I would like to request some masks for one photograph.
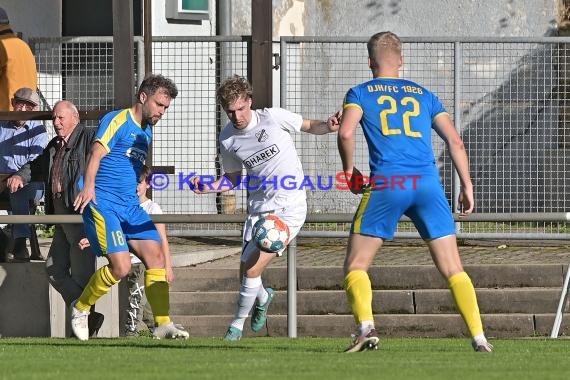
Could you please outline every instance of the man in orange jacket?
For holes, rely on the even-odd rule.
[[[0,7],[0,111],[12,111],[11,99],[12,95],[20,88],[25,87],[30,88],[35,91],[37,88],[37,71],[35,58],[28,44],[18,37],[11,28],[6,11]]]

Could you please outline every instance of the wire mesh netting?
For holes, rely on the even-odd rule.
[[[436,93],[454,120],[468,151],[476,198],[476,212],[490,214],[564,212],[570,207],[564,193],[570,184],[568,169],[570,142],[570,106],[567,99],[570,74],[568,40],[560,38],[520,39],[463,39],[405,38],[404,43],[404,66],[401,74]],[[247,193],[243,188],[222,196],[210,195],[196,196],[189,189],[189,179],[196,174],[215,176],[222,174],[216,134],[227,121],[223,112],[216,103],[215,92],[221,80],[234,73],[247,76],[249,39],[241,37],[162,37],[152,40],[153,70],[173,79],[179,88],[179,95],[154,131],[152,166],[168,169],[162,182],[166,187],[155,186],[153,196],[168,213],[185,214],[245,213]],[[367,62],[366,39],[290,37],[281,39],[281,56],[280,79],[272,86],[280,91],[279,98],[282,106],[309,119],[325,119],[341,106],[346,90],[372,77]],[[113,105],[113,39],[86,37],[82,38],[32,39],[30,43],[35,53],[40,74],[39,85],[47,110],[59,99],[70,99],[82,110],[112,109]],[[337,151],[335,135],[316,136],[296,133],[294,139],[311,186],[306,186],[310,214],[354,213],[360,198],[336,187],[341,166]],[[507,236],[538,234],[542,236],[568,236],[565,223],[526,222],[522,223],[475,222],[458,225],[462,233],[473,235],[491,233]],[[445,191],[452,208],[457,197],[459,185],[454,177],[453,165],[443,142],[434,133],[433,146]],[[241,225],[204,223],[175,227],[212,234],[238,231]],[[304,231],[346,233],[351,223],[314,223],[306,226]],[[360,130],[357,136],[356,165],[363,170],[368,168],[368,151]],[[142,43],[135,45],[135,80],[139,81],[144,69],[140,60]],[[414,227],[408,222],[400,224],[399,233],[414,233]]]
[[[404,38],[404,63],[401,76],[416,82],[436,93],[456,122],[469,154],[476,199],[476,213],[531,213],[564,212],[569,206],[563,193],[570,183],[568,172],[569,144],[568,108],[564,96],[569,74],[566,60],[568,44],[558,39],[465,41]],[[323,118],[340,104],[348,89],[371,78],[367,60],[366,39],[351,39],[290,37],[282,39],[282,54],[286,63],[284,76],[286,89],[283,94],[287,108],[299,113]],[[490,233],[523,237],[527,234],[567,236],[566,223],[461,223],[460,232],[481,236]],[[298,143],[305,167],[310,174],[341,169],[333,136],[308,138],[303,137]],[[311,212],[352,212],[360,200],[348,192],[318,191],[310,193],[309,205]],[[455,207],[459,188],[454,174],[453,166],[443,141],[434,135],[433,146],[445,191],[451,207]],[[356,167],[367,168],[368,155],[365,140],[358,129],[355,159]],[[400,223],[400,233],[414,233],[412,223]]]

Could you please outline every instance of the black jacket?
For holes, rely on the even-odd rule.
[[[78,184],[80,177],[84,175],[90,152],[93,139],[97,129],[96,128],[86,127],[80,124],[73,131],[69,138],[65,153],[63,159],[63,198],[67,207],[72,211],[74,199],[80,190]],[[52,179],[51,171],[56,151],[57,136],[48,143],[48,144],[41,155],[31,162],[25,165],[15,174],[22,177],[24,184],[34,181],[44,182],[46,186],[45,193],[45,210],[46,214],[53,214],[54,212],[52,200],[53,196],[52,191],[51,179]]]

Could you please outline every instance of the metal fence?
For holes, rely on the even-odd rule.
[[[531,213],[564,212],[570,208],[565,194],[570,182],[570,110],[567,99],[570,82],[570,68],[567,64],[570,38],[499,39],[404,38],[404,63],[402,77],[415,81],[436,93],[454,118],[467,147],[474,184],[478,212],[490,215],[489,223],[462,223],[459,229],[468,236],[548,237],[569,238],[566,223],[540,222],[494,223],[491,216],[501,213]],[[367,63],[366,38],[351,38],[289,37],[281,39],[281,104],[291,110],[312,117],[324,117],[342,102],[348,88],[372,78]],[[340,169],[333,137],[327,139],[319,137],[297,143],[308,173],[325,173]],[[359,202],[348,192],[333,191],[323,192],[315,191],[310,194],[310,210],[314,212],[346,212]],[[434,136],[434,147],[443,183],[450,202],[457,199],[459,187],[454,175],[451,161],[441,140]],[[367,167],[368,156],[362,133],[357,138],[356,165],[363,168]],[[409,223],[401,223],[399,231],[405,233],[414,230]]]
[[[35,55],[38,73],[38,86],[43,103],[43,110],[51,110],[55,102],[62,99],[70,100],[81,110],[111,110],[114,105],[114,87],[113,78],[114,68],[113,41],[112,37],[64,37],[62,38],[30,38],[29,43],[31,48]],[[134,77],[138,84],[144,72],[144,50],[142,38],[136,37],[133,51],[135,64]],[[89,126],[97,126],[97,120],[85,120],[84,123]]]
[[[570,81],[570,67],[567,63],[570,38],[502,39],[403,38],[405,62],[402,76],[415,81],[436,93],[454,118],[467,147],[476,192],[477,212],[488,214],[490,222],[460,223],[460,232],[468,237],[517,237],[570,238],[565,222],[493,222],[493,215],[508,213],[530,214],[564,212],[570,208],[564,194],[570,183],[568,171],[570,140],[570,107],[566,99]],[[224,116],[215,102],[215,90],[221,79],[232,73],[247,75],[248,38],[243,37],[155,37],[152,44],[153,70],[172,78],[181,92],[156,129],[153,147],[153,166],[174,166],[176,174],[165,176],[169,186],[152,194],[169,214],[213,214],[224,208],[235,213],[245,213],[245,190],[236,190],[235,196],[219,197],[213,195],[195,196],[183,181],[194,173],[216,175],[220,172],[216,134],[224,122]],[[344,95],[349,88],[369,79],[371,74],[367,66],[366,38],[287,37],[281,39],[278,49],[281,57],[280,74],[274,84],[281,105],[308,118],[325,118],[341,106]],[[74,101],[80,109],[109,109],[113,103],[113,61],[112,40],[103,38],[42,39],[30,40],[36,57],[40,74],[39,86],[49,106],[63,97]],[[296,134],[295,141],[307,175],[314,180],[315,189],[308,188],[309,213],[322,215],[354,212],[360,198],[347,191],[328,189],[328,180],[341,170],[336,147],[336,136]],[[446,193],[450,201],[457,198],[458,187],[449,157],[441,140],[435,137],[434,147]],[[181,234],[227,234],[239,231],[239,223],[203,223],[176,227]],[[304,234],[347,233],[350,223],[324,222],[307,224]],[[358,135],[356,165],[366,170],[368,158],[363,136]],[[141,41],[135,43],[136,79],[144,72]],[[409,222],[400,223],[399,234],[417,236]],[[316,178],[326,179],[319,186]]]

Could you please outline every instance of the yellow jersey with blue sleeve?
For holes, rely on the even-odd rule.
[[[128,240],[154,240],[160,242],[160,237],[150,217],[140,206],[140,202],[136,190],[139,176],[148,153],[149,145],[152,139],[152,129],[150,125],[142,126],[134,120],[130,108],[111,112],[104,116],[100,122],[94,141],[101,143],[108,153],[102,159],[95,180],[95,188],[97,203],[91,202],[84,210],[82,215],[86,234],[91,244],[92,250],[99,256],[129,250]]]
[[[411,167],[415,174],[419,169],[436,170],[431,138],[431,131],[434,120],[439,116],[447,112],[435,94],[414,82],[399,78],[379,77],[363,83],[350,89],[346,95],[343,108],[358,107],[363,113],[360,123],[368,144],[370,161],[371,176],[395,169],[402,173],[403,167]]]
[[[148,154],[149,146],[152,140],[152,127],[148,125],[141,126],[134,118],[130,109],[123,109],[111,112],[104,116],[100,123],[96,134],[95,141],[100,143],[106,149],[107,153],[100,162],[100,166],[95,179],[95,187],[97,200],[104,200],[120,204],[133,205],[139,206],[139,198],[136,193],[136,189],[141,171]]]

